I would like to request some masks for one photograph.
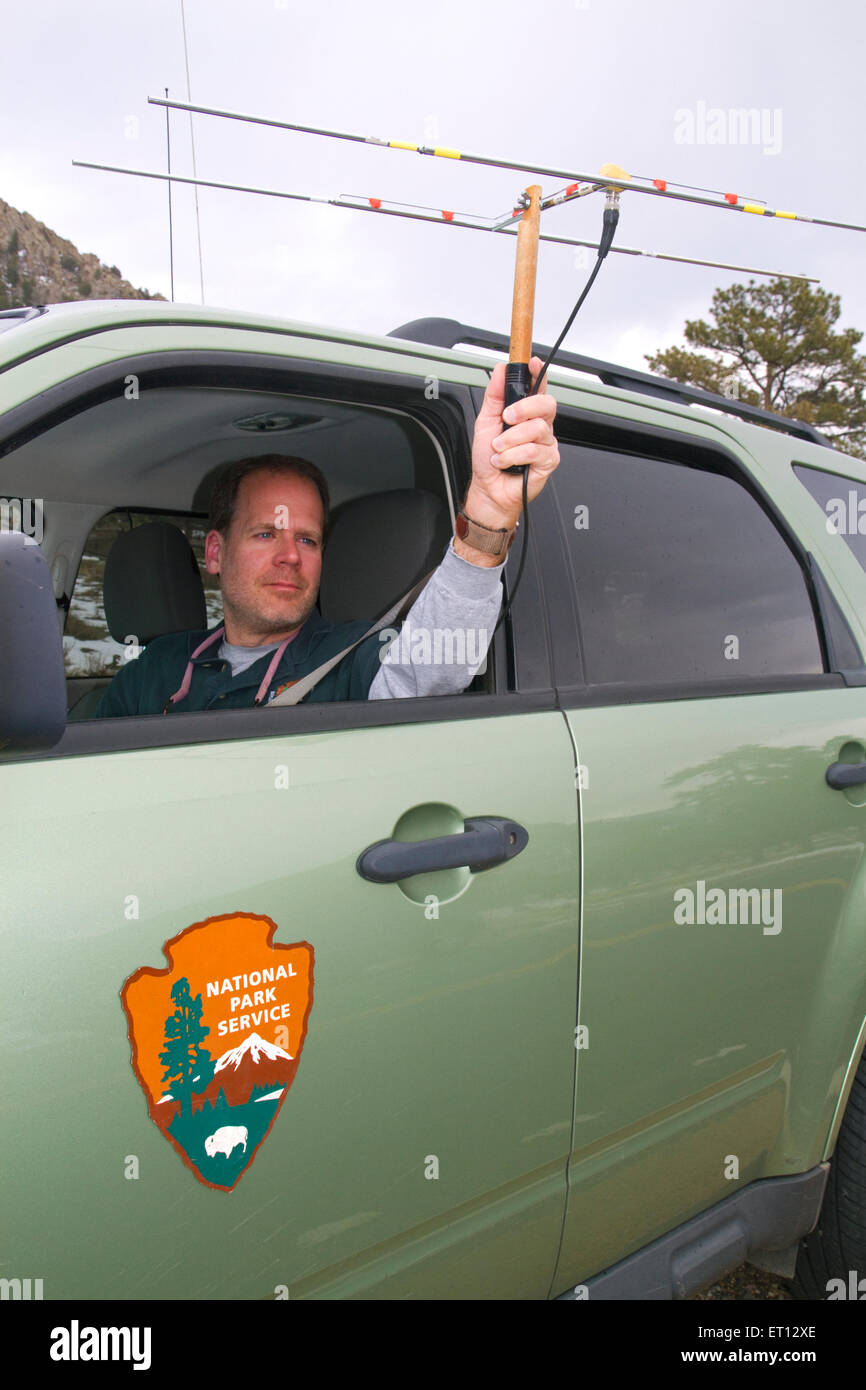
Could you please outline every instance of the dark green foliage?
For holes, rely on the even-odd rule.
[[[739,284],[714,292],[709,321],[687,321],[683,334],[690,349],[673,347],[646,356],[651,370],[814,425],[845,452],[866,458],[866,359],[855,351],[864,334],[853,329],[832,331],[841,311],[839,297],[795,279],[780,276],[765,284]]]
[[[199,1046],[210,1030],[201,1023],[202,1007],[201,994],[192,998],[187,977],[182,977],[172,986],[171,997],[175,1005],[175,1012],[165,1020],[165,1032],[166,1046],[159,1056],[166,1068],[162,1079],[178,1104],[180,1119],[188,1119],[192,1112],[192,1094],[206,1089],[213,1076],[213,1069],[210,1053]]]

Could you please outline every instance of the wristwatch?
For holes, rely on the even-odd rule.
[[[516,527],[509,530],[505,528],[498,529],[488,528],[470,519],[464,512],[460,511],[457,515],[455,528],[457,536],[478,551],[493,556],[503,556],[508,552],[516,533]]]

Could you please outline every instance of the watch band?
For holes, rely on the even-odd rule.
[[[461,510],[457,515],[455,529],[458,538],[483,553],[495,556],[501,556],[507,554],[516,533],[516,528],[509,530],[505,528],[495,529],[484,526],[472,520]]]

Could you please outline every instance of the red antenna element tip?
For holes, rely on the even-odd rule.
[[[724,196],[726,202],[732,205],[736,205],[739,202],[738,195],[730,193],[725,193]]]
[[[445,221],[452,222],[454,217],[454,211],[442,210],[442,216]]]
[[[663,192],[667,190],[667,181],[663,179],[653,179],[653,186],[657,189]]]
[[[565,190],[565,195],[570,195],[577,191],[579,187],[579,183],[575,182],[568,185]]]
[[[378,210],[381,206],[382,198],[376,198],[370,197],[368,201],[371,207]]]

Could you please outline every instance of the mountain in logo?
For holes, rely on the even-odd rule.
[[[201,1104],[207,1099],[214,1104],[221,1090],[230,1106],[245,1104],[250,1098],[254,1090],[264,1089],[269,1091],[280,1087],[289,1088],[299,1064],[287,1051],[253,1033],[236,1047],[222,1054],[214,1064],[212,1081],[202,1095]]]
[[[254,1032],[236,1047],[223,1053],[213,1066],[213,1078],[206,1089],[192,1097],[192,1111],[196,1112],[204,1107],[206,1101],[214,1106],[221,1091],[230,1106],[247,1103],[254,1091],[269,1091],[290,1086],[297,1067],[297,1060],[277,1044],[270,1043]],[[172,1094],[166,1093],[158,1100],[160,1105],[170,1104],[176,1100]]]

